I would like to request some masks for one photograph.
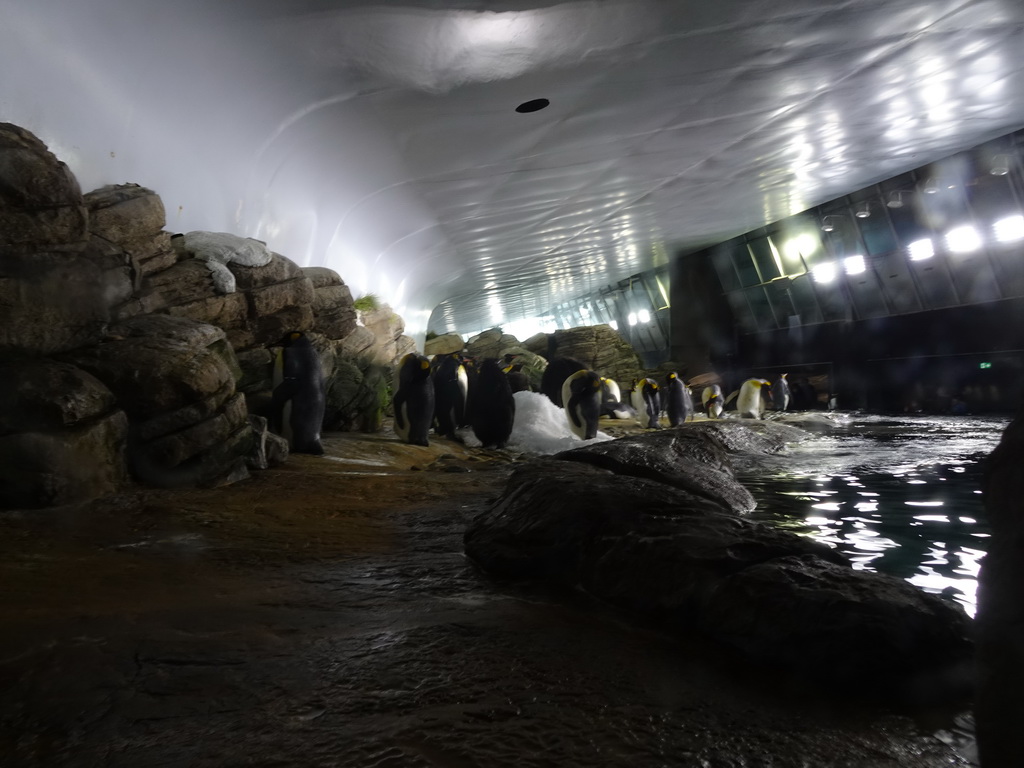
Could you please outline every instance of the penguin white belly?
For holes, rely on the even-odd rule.
[[[740,389],[737,401],[737,412],[740,417],[750,417],[760,419],[763,414],[763,407],[761,397],[761,381],[752,379],[744,382]]]
[[[715,419],[721,418],[724,407],[720,385],[712,385],[703,389],[702,396],[702,404],[708,417]]]

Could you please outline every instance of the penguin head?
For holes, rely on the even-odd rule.
[[[300,340],[306,338],[305,334],[300,331],[290,331],[286,333],[277,341],[267,344],[267,348],[278,347],[290,347]]]

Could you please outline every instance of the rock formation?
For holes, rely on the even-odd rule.
[[[414,346],[401,319],[387,308],[357,316],[349,290],[337,273],[325,268],[302,268],[259,241],[227,233],[191,232],[173,236],[165,230],[164,206],[157,193],[136,184],[109,185],[83,196],[73,173],[34,136],[15,125],[0,124],[0,352],[4,352],[6,398],[0,405],[0,508],[41,506],[84,500],[116,490],[128,476],[155,485],[216,484],[245,478],[249,469],[280,462],[287,453],[259,417],[270,397],[274,359],[268,347],[291,330],[308,332],[323,360],[330,396],[327,427],[338,429],[379,429],[383,405],[389,400],[392,366]]]
[[[745,518],[753,499],[733,478],[728,452],[738,450],[778,450],[794,433],[773,434],[774,424],[759,424],[757,433],[732,420],[700,429],[694,425],[585,446],[518,468],[494,507],[474,519],[465,534],[466,554],[488,571],[503,577],[544,579],[579,587],[604,600],[669,627],[705,633],[769,666],[796,671],[813,670],[817,681],[856,686],[858,692],[912,695],[937,676],[961,675],[971,656],[970,621],[959,606],[924,592],[898,578],[856,570],[827,545]],[[715,435],[733,431],[728,444]]]

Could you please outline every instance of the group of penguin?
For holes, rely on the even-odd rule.
[[[513,387],[506,370],[495,358],[485,359],[478,364],[456,353],[437,355],[431,360],[417,353],[409,353],[401,360],[398,371],[398,386],[394,398],[394,431],[402,441],[415,445],[429,445],[430,430],[458,441],[457,429],[469,426],[483,447],[503,448],[508,441],[514,424],[515,406]]]
[[[461,441],[457,431],[468,426],[484,448],[504,448],[510,438],[515,420],[515,391],[530,390],[529,382],[512,354],[501,361],[491,357],[478,362],[454,352],[430,358],[411,352],[400,361],[394,398],[394,430],[399,439],[410,444],[428,446],[430,432]],[[642,429],[659,429],[662,411],[673,428],[693,418],[695,408],[689,388],[675,372],[667,372],[663,384],[650,377],[635,379],[625,402],[618,384],[571,358],[553,358],[543,371],[539,391],[565,412],[569,429],[584,441],[596,438],[600,416],[622,419],[636,418]],[[292,452],[322,454],[321,430],[326,404],[325,383],[319,355],[306,334],[294,330],[270,346],[277,349],[268,427],[288,439]],[[717,383],[703,388],[701,404],[708,418],[720,419],[728,403],[735,399],[737,416],[762,419],[769,401],[776,410],[787,410],[791,399],[786,374],[781,374],[774,384],[763,378],[750,378],[726,398]]]
[[[394,399],[394,431],[401,441],[416,445],[429,445],[430,432],[461,441],[457,429],[469,427],[484,448],[504,448],[510,438],[515,420],[515,392],[531,389],[513,354],[502,360],[490,358],[477,362],[456,352],[428,358],[416,353],[407,354],[399,364],[397,389]],[[618,384],[574,359],[564,357],[551,360],[541,375],[540,392],[564,412],[570,431],[584,441],[596,438],[601,416],[622,419],[635,418],[644,429],[660,428],[663,411],[671,427],[677,427],[694,417],[695,408],[689,387],[675,372],[667,373],[662,383],[647,377],[635,379],[625,401]],[[705,388],[700,399],[704,412],[711,418],[721,418],[727,404],[735,398],[738,416],[762,419],[772,387],[767,379],[751,378],[726,399],[718,383]],[[776,409],[788,408],[788,386],[783,373],[776,384],[774,400]]]

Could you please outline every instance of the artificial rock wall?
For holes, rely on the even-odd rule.
[[[9,123],[0,126],[0,378],[0,508],[30,508],[81,501],[116,491],[131,478],[158,486],[219,484],[245,478],[249,469],[267,466],[265,420],[258,417],[270,401],[273,356],[270,346],[289,331],[306,331],[321,354],[328,390],[327,429],[378,428],[394,363],[414,346],[401,319],[385,307],[361,318],[340,275],[325,268],[303,268],[257,241],[222,233],[166,233],[165,211],[158,194],[135,184],[109,186],[83,195],[72,172],[31,133]]]

